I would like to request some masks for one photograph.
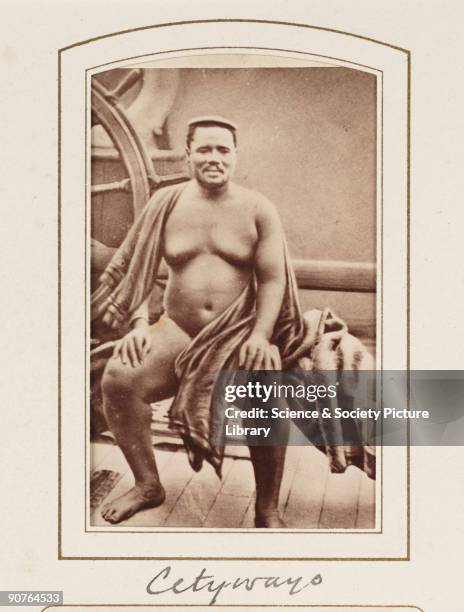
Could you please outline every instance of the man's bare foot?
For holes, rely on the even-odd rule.
[[[336,446],[328,446],[327,449],[327,455],[329,459],[329,466],[331,473],[339,474],[345,472],[347,468],[347,462],[345,457],[345,453],[342,447]]]
[[[288,527],[281,518],[279,512],[276,510],[271,510],[273,511],[263,512],[255,515],[255,528],[267,528],[280,529]]]
[[[128,518],[137,512],[143,509],[156,507],[162,504],[165,499],[165,493],[164,488],[160,485],[153,487],[144,488],[136,485],[125,494],[110,502],[104,506],[101,512],[102,517],[108,522],[113,523],[117,523]]]

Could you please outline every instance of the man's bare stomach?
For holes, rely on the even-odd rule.
[[[229,263],[219,256],[212,254],[200,254],[181,266],[169,267],[169,278],[164,297],[164,307],[167,315],[193,338],[208,324],[228,308],[241,293],[250,280],[251,276],[251,266],[235,266]]]

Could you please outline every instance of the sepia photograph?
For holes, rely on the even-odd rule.
[[[379,221],[379,87],[376,73],[327,62],[224,54],[196,60],[167,60],[100,68],[88,77],[87,183],[89,331],[88,498],[88,528],[136,531],[140,528],[319,530],[358,532],[379,528],[379,486],[374,446],[326,445],[293,442],[296,424],[285,418],[274,424],[275,444],[259,444],[243,419],[234,425],[242,442],[217,445],[212,436],[214,422],[213,390],[216,373],[223,371],[284,371],[298,368],[305,372],[374,370],[381,365],[378,286]]]
[[[419,5],[347,2],[337,11],[331,3],[291,0],[266,6],[235,0],[233,5],[148,2],[70,3],[34,3],[5,5],[2,24],[4,188],[2,289],[4,358],[3,491],[2,589],[0,603],[44,612],[50,605],[68,612],[149,612],[153,609],[305,609],[316,612],[430,612],[461,609],[459,557],[464,496],[458,494],[464,468],[462,446],[463,342],[461,263],[463,209],[456,195],[462,174],[461,138],[463,90],[459,83],[458,31],[463,10],[456,0]],[[375,416],[362,417],[375,391]],[[374,381],[364,398],[361,381]],[[342,407],[349,416],[329,420]]]

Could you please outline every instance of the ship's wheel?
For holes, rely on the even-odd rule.
[[[157,161],[163,166],[182,161],[182,154],[169,150],[156,150],[149,155],[133,124],[129,119],[121,99],[124,94],[142,82],[144,70],[140,69],[130,69],[113,89],[109,90],[94,76],[92,80],[91,107],[91,117],[92,129],[103,130],[109,146],[92,146],[92,229],[91,258],[93,275],[99,275],[103,270],[132,223],[139,214],[155,190],[164,186],[187,180],[188,177],[184,170],[160,175],[154,170]]]

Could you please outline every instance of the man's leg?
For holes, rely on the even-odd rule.
[[[151,437],[151,414],[150,403],[173,396],[176,391],[177,383],[174,372],[174,363],[178,355],[190,342],[190,337],[170,319],[164,317],[150,328],[151,348],[142,365],[132,367],[129,363],[123,364],[119,358],[109,360],[103,377],[102,384],[105,412],[109,426],[133,473],[135,480],[135,486],[125,494],[103,507],[102,514],[104,519],[112,523],[120,522],[143,508],[154,507],[163,503],[165,495],[156,466]]]
[[[278,510],[280,489],[283,475],[287,445],[290,427],[288,419],[267,419],[246,421],[245,425],[253,427],[271,427],[269,438],[263,439],[261,445],[256,446],[257,437],[249,437],[249,450],[254,472],[256,487],[255,520],[255,527],[279,528],[286,527],[281,519]],[[253,378],[260,381],[263,385],[270,384],[266,374],[262,377],[254,372]],[[268,411],[269,407],[266,403],[255,399],[252,407],[262,408]],[[277,373],[273,374],[272,380],[277,380]],[[273,405],[283,401],[276,398]]]
[[[273,446],[249,446],[250,455],[254,471],[256,486],[255,521],[255,527],[278,528],[283,528],[285,525],[278,512],[280,490],[284,468],[286,451],[285,443],[288,438],[289,424],[287,420],[277,421],[279,445]]]

